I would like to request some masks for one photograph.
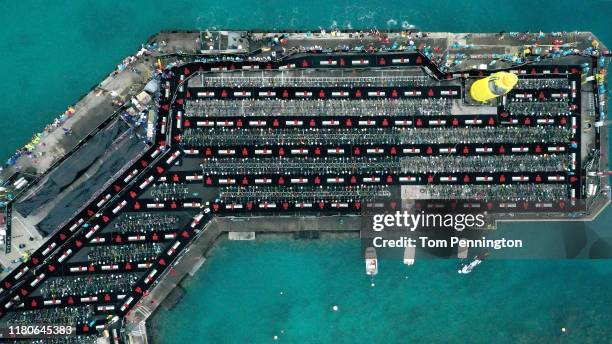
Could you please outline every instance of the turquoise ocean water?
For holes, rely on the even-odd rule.
[[[280,240],[254,243],[224,242],[186,287],[185,297],[170,311],[160,311],[153,323],[155,343],[271,343],[276,335],[280,343],[608,343],[611,339],[612,269],[609,262],[563,261],[488,261],[470,275],[461,276],[456,273],[457,260],[419,261],[409,269],[399,261],[381,261],[379,273],[372,281],[365,273],[358,240],[340,240],[309,242],[289,242]],[[331,310],[334,305],[338,306],[338,312]]]
[[[542,261],[524,262],[490,261],[468,278],[459,278],[454,271],[456,261],[421,262],[408,271],[400,262],[383,262],[374,288],[364,273],[357,240],[318,242],[271,241],[260,243],[224,243],[190,284],[183,302],[170,312],[161,312],[156,322],[159,333],[155,343],[272,342],[275,334],[280,342],[321,342],[357,343],[362,342],[505,342],[509,343],[554,342],[612,342],[612,294],[609,290],[612,282],[612,261]],[[364,27],[395,28],[410,24],[427,31],[479,32],[588,30],[594,32],[607,46],[612,46],[612,1],[332,1],[141,1],[0,1],[0,63],[3,67],[3,78],[0,84],[0,158],[4,161],[10,154],[108,74],[125,56],[134,52],[147,37],[161,29],[252,28],[272,28]],[[612,213],[609,209],[592,224],[563,224],[589,229],[611,227]],[[560,228],[559,223],[520,226]],[[335,303],[341,308],[337,313],[330,310]],[[568,327],[565,334],[560,333],[560,327]]]

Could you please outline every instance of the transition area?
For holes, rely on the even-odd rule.
[[[118,121],[99,133],[70,163],[72,174],[51,173],[42,186],[16,201],[13,209],[25,218],[43,205],[53,210],[37,226],[47,237],[45,243],[0,283],[0,314],[3,323],[18,324],[62,322],[72,324],[80,338],[91,338],[106,331],[115,343],[124,342],[123,320],[174,268],[192,242],[210,230],[211,220],[232,217],[270,217],[283,220],[279,216],[297,217],[360,214],[366,209],[433,209],[451,212],[462,208],[477,209],[495,220],[590,220],[610,202],[607,174],[607,126],[604,98],[599,97],[598,78],[604,68],[603,49],[583,49],[586,35],[578,37],[569,54],[525,50],[525,41],[502,41],[494,34],[471,39],[497,43],[505,53],[471,52],[478,63],[441,63],[433,52],[450,51],[455,60],[472,48],[454,42],[455,34],[430,34],[426,47],[406,46],[390,47],[381,39],[364,45],[371,37],[354,33],[324,38],[301,33],[287,34],[215,32],[216,38],[225,47],[203,47],[196,55],[182,56],[165,68],[160,64],[151,101],[155,104],[147,145],[123,135],[126,125]],[[126,145],[121,156],[108,155],[99,171],[79,187],[64,190],[113,145]],[[505,90],[497,81],[501,71],[512,81]],[[66,200],[50,205],[46,204],[61,192],[68,193]],[[481,96],[493,95],[484,101],[470,91],[475,87],[484,87]],[[200,33],[200,45],[209,40]]]

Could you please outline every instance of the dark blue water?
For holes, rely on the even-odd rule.
[[[612,298],[609,287],[612,282],[612,263],[587,261],[488,262],[476,273],[459,279],[452,261],[420,262],[410,270],[397,262],[383,262],[374,288],[364,274],[357,241],[336,241],[309,243],[283,241],[259,243],[225,243],[189,285],[185,299],[173,311],[160,313],[156,321],[159,332],[158,343],[272,342],[275,334],[281,342],[297,343],[405,342],[529,343],[533,342],[602,343],[612,341]],[[612,1],[438,1],[434,3],[427,1],[199,1],[5,1],[0,1],[0,62],[3,67],[0,102],[0,159],[4,160],[16,149],[109,73],[125,56],[133,53],[148,36],[162,29],[251,28],[315,29],[319,27],[392,28],[413,25],[426,31],[482,32],[517,31],[593,31],[607,46],[612,46]],[[602,230],[612,224],[612,212],[608,210],[586,228]],[[538,230],[543,224],[520,224]],[[561,228],[561,224],[547,223],[546,228]],[[331,312],[332,305],[339,305],[339,312]]]

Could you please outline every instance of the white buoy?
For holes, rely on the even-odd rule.
[[[371,287],[374,287],[375,285],[375,283],[371,283]]]
[[[278,336],[276,335],[274,335],[273,338],[274,340],[278,340]]]
[[[566,332],[566,328],[564,327],[562,327],[561,330],[562,332]]]
[[[282,291],[280,291],[280,295],[284,295],[284,292]]]
[[[332,308],[332,310],[336,312],[337,311],[339,310],[339,307],[336,305],[335,304]]]

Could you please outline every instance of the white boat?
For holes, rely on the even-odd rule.
[[[374,248],[372,247],[368,247],[365,251],[366,274],[372,276],[377,274],[378,272],[378,266],[376,252]]]
[[[460,274],[468,274],[472,272],[472,270],[482,262],[482,260],[475,258],[473,261],[468,264],[464,265],[463,266],[458,272]]]
[[[478,255],[474,257],[474,259],[468,264],[463,265],[461,269],[457,271],[460,274],[468,274],[472,272],[474,268],[482,263],[488,254],[488,253],[485,252]]]
[[[407,245],[405,248],[404,252],[404,256],[403,261],[405,265],[410,266],[414,264],[415,260],[415,247]]]

